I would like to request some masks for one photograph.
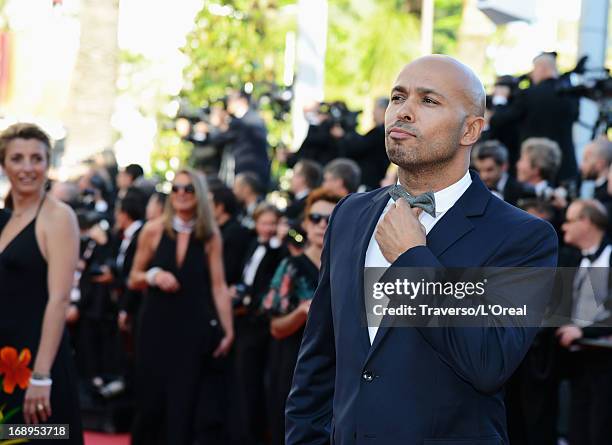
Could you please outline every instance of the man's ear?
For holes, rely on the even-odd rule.
[[[478,140],[484,127],[485,121],[483,117],[477,116],[468,116],[466,119],[464,131],[462,137],[460,141],[460,145],[465,146],[471,146],[475,144]]]

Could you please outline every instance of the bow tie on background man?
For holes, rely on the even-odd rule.
[[[434,218],[436,217],[434,193],[431,191],[415,196],[410,195],[401,185],[395,184],[389,188],[388,192],[395,202],[400,198],[404,198],[410,206],[420,208]]]

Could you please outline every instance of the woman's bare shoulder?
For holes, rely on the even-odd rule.
[[[53,229],[54,228],[58,229],[65,226],[70,227],[77,227],[77,221],[75,213],[68,205],[50,196],[48,196],[43,204],[40,211],[40,215],[43,222],[47,222],[51,224]]]
[[[150,237],[154,237],[158,236],[163,232],[164,228],[164,223],[163,216],[149,221],[145,223],[142,229],[141,236]]]

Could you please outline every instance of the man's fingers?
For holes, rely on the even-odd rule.
[[[395,202],[396,208],[401,209],[410,210],[415,217],[418,218],[421,213],[424,210],[418,207],[411,207],[409,203],[405,200],[406,199],[401,198]]]

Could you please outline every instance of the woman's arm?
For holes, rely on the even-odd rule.
[[[50,373],[64,328],[66,311],[70,301],[70,296],[79,253],[79,238],[78,225],[74,213],[62,205],[51,211],[46,222],[46,227],[43,231],[48,270],[47,278],[49,297],[44,316],[40,343],[33,371],[44,374]]]
[[[308,311],[312,300],[303,300],[298,306],[298,307],[288,314],[273,318],[270,325],[270,331],[272,336],[277,339],[283,339],[297,332],[300,328],[304,326],[307,320]]]
[[[227,286],[223,267],[222,250],[222,241],[218,230],[206,244],[206,251],[208,256],[209,270],[211,278],[211,284],[214,301],[225,335],[223,339],[214,353],[214,357],[228,353],[234,338],[231,299]]]

